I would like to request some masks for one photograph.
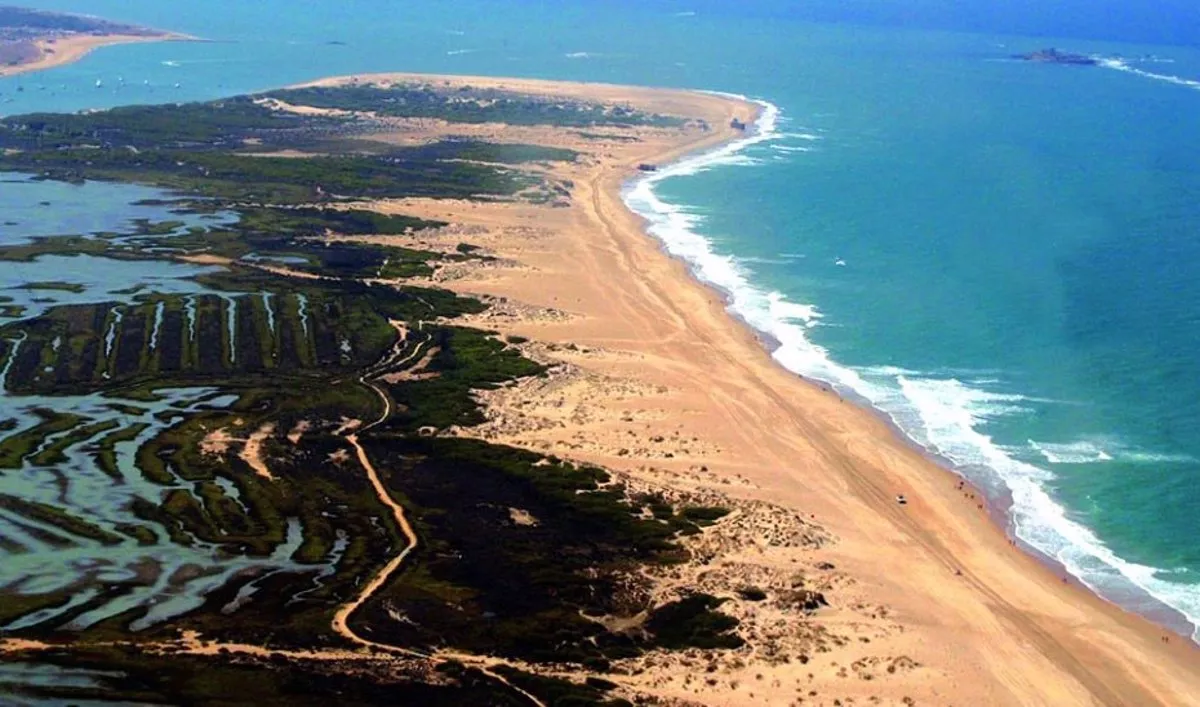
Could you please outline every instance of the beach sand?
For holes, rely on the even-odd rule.
[[[106,46],[140,42],[188,40],[193,39],[182,35],[168,34],[124,35],[113,34],[108,35],[78,34],[68,36],[38,40],[34,43],[40,54],[38,58],[12,66],[0,66],[0,77],[4,77],[54,68],[78,61],[94,50]]]
[[[398,121],[391,139],[410,143],[452,135],[570,147],[587,154],[574,165],[545,167],[549,176],[573,182],[570,206],[415,200],[372,203],[371,208],[449,221],[448,228],[403,239],[444,250],[466,241],[483,247],[496,261],[447,267],[432,278],[444,287],[489,298],[495,306],[472,323],[530,340],[519,345],[530,355],[553,365],[550,376],[479,395],[487,404],[488,424],[461,432],[618,469],[631,485],[729,502],[736,514],[691,542],[699,560],[655,578],[663,595],[694,586],[727,597],[748,584],[768,590],[766,602],[731,602],[750,647],[725,655],[700,651],[625,666],[619,682],[672,703],[743,704],[1117,705],[1196,704],[1200,691],[1200,651],[1189,641],[1108,603],[1012,545],[978,493],[907,443],[879,417],[778,366],[751,330],[728,314],[721,295],[699,284],[682,264],[667,256],[619,196],[639,163],[663,163],[741,136],[729,119],[753,120],[755,104],[701,93],[524,80],[392,75],[327,80],[450,82],[626,104],[651,111],[705,119],[712,130],[604,129],[617,138],[599,141],[567,129],[470,126]]]

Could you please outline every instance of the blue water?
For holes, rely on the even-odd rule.
[[[96,182],[78,184],[41,180],[25,174],[0,171],[0,246],[27,243],[36,238],[64,235],[87,235],[101,233],[134,233],[137,220],[158,223],[170,221],[181,223],[180,231],[190,226],[201,226],[228,221],[234,216],[226,213],[203,215],[176,213],[178,206],[168,202],[174,195],[162,190],[136,185]]]
[[[907,434],[999,498],[1012,499],[1012,531],[1109,598],[1160,615],[1163,604],[1200,621],[1200,282],[1200,31],[1194,7],[1169,3],[1141,13],[1128,2],[1108,15],[1079,0],[1035,4],[887,2],[744,3],[598,0],[563,3],[480,0],[416,4],[368,0],[333,3],[236,2],[164,3],[145,0],[56,0],[41,7],[89,12],[195,34],[214,43],[141,45],[103,49],[78,65],[0,81],[0,113],[95,108],[125,103],[204,99],[337,74],[394,70],[491,74],[693,87],[745,94],[771,103],[766,130],[744,145],[660,173],[627,194],[669,249],[731,295],[731,309],[780,343],[775,358],[796,372],[828,381],[890,415]],[[1141,57],[1094,68],[1031,65],[1004,60],[1007,54],[1053,44],[1074,51]]]

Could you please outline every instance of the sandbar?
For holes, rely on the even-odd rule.
[[[102,47],[122,44],[165,41],[181,41],[193,39],[182,35],[164,33],[143,35],[107,34],[101,35],[83,34],[36,40],[33,44],[39,53],[36,58],[13,65],[0,66],[0,77],[4,77],[50,69],[70,64],[80,60],[93,51]]]

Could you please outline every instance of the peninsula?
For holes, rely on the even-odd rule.
[[[122,231],[58,235],[0,248],[0,260],[28,265],[68,254],[98,270],[124,263],[187,269],[186,287],[130,281],[0,325],[0,382],[7,396],[30,401],[0,439],[0,573],[0,633],[0,676],[17,700],[190,704],[665,705],[1185,705],[1200,693],[1200,656],[1188,642],[1100,600],[1012,546],[972,490],[899,439],[883,421],[781,368],[719,298],[665,254],[621,200],[621,188],[640,170],[746,137],[760,113],[748,100],[687,91],[513,79],[388,74],[351,76],[210,102],[0,119],[0,169],[51,180],[134,183],[165,190],[179,221],[140,222]],[[44,272],[40,288],[5,290],[15,307],[69,285],[58,272]]]
[[[11,6],[0,6],[0,76],[47,69],[76,61],[94,49],[113,44],[181,39],[186,36],[85,16],[43,11]]]

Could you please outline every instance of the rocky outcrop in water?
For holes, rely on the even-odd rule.
[[[1017,54],[1014,58],[1032,62],[1092,66],[1096,65],[1100,62],[1092,56],[1062,52],[1052,47],[1025,54]]]

